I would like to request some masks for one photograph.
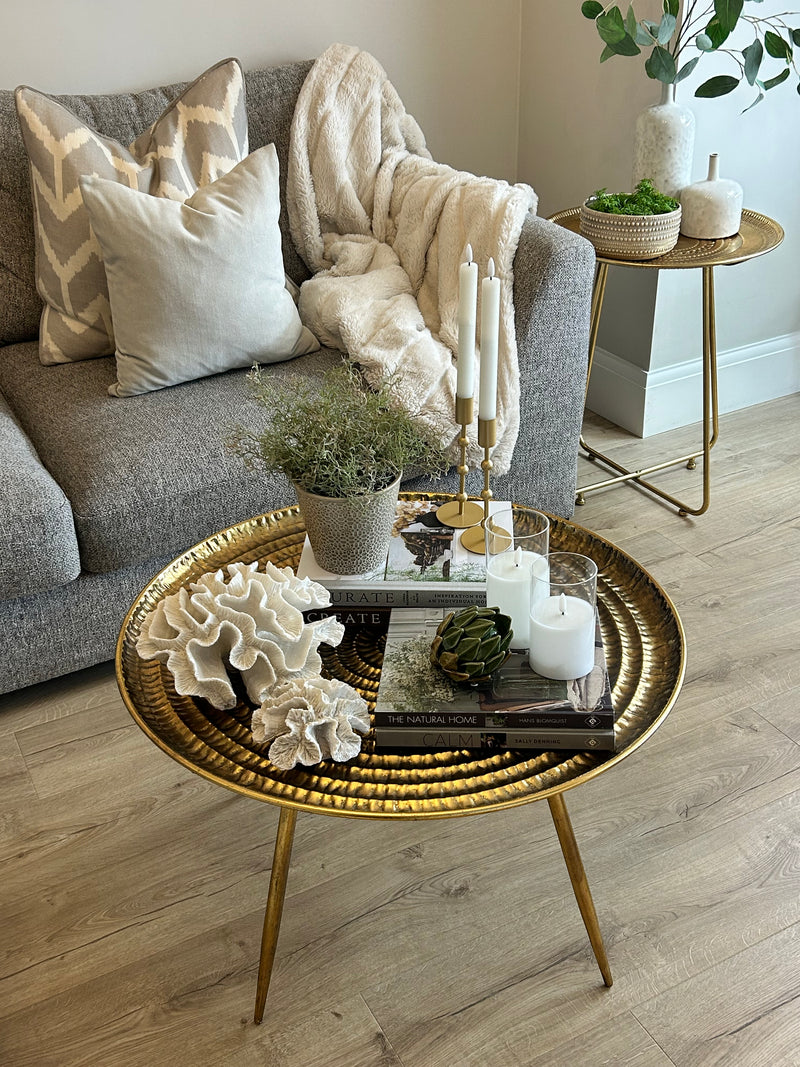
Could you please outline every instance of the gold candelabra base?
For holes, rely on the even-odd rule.
[[[483,501],[483,514],[480,522],[463,533],[460,540],[461,545],[470,552],[481,555],[485,555],[485,526],[489,516],[490,501],[492,497],[490,486],[490,473],[493,465],[490,456],[491,450],[496,442],[496,419],[484,420],[478,417],[478,443],[484,450],[484,458],[481,463],[481,467],[484,473],[484,485],[480,495]]]
[[[466,459],[466,451],[468,443],[467,430],[473,419],[473,398],[456,397],[456,421],[461,425],[461,434],[458,439],[460,447],[460,460],[457,470],[459,474],[459,491],[454,499],[440,506],[437,510],[437,517],[442,524],[457,529],[471,528],[483,520],[483,509],[477,502],[468,500],[465,488],[465,479],[469,469]]]

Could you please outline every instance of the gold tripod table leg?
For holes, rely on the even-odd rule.
[[[592,948],[606,987],[612,986],[613,981],[594,905],[589,888],[578,847],[564,800],[561,793],[547,799],[578,906],[586,928]]]
[[[279,935],[287,879],[291,856],[297,812],[293,809],[282,807],[277,831],[268,898],[265,912],[260,955],[254,1016],[254,1023],[261,1024]]]

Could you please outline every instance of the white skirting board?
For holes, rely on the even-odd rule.
[[[604,349],[596,348],[586,407],[640,437],[647,437],[672,429],[702,421],[702,362],[699,358],[647,372]],[[717,353],[719,405],[720,413],[737,410],[800,391],[800,331]]]

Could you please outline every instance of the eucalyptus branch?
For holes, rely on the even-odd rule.
[[[721,53],[732,57],[738,68],[738,76],[726,74],[714,76],[703,82],[695,91],[695,96],[710,98],[728,94],[744,81],[759,88],[758,103],[766,92],[787,80],[791,71],[798,72],[794,48],[800,49],[800,28],[794,28],[785,20],[800,12],[788,11],[766,16],[751,15],[744,12],[743,4],[722,3],[718,0],[686,0],[682,17],[679,0],[662,0],[663,13],[658,22],[648,19],[638,19],[631,3],[624,17],[618,4],[603,4],[596,0],[583,0],[581,11],[584,17],[593,20],[604,46],[601,63],[616,55],[637,56],[646,51],[645,70],[648,76],[665,84],[674,84],[686,78],[706,55]],[[751,25],[754,35],[752,42],[744,48],[723,48],[724,44],[740,22]],[[768,77],[760,75],[763,61],[785,63],[779,74]],[[698,54],[685,62],[685,52],[692,45]],[[748,5],[762,0],[744,0]]]
[[[698,34],[692,32],[692,28],[705,23],[708,17],[713,10],[713,4],[707,4],[699,14],[695,16],[694,12],[700,0],[691,0],[684,12],[684,16],[678,26],[673,55],[677,59],[683,50]]]

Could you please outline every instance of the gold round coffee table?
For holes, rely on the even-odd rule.
[[[654,270],[702,269],[703,357],[702,450],[634,470],[630,470],[588,444],[582,435],[579,443],[589,459],[599,461],[617,474],[612,477],[577,488],[576,505],[584,505],[586,493],[631,481],[656,497],[677,508],[680,515],[702,516],[710,505],[710,455],[719,435],[718,386],[716,340],[716,317],[714,287],[714,269],[720,266],[732,266],[765,254],[779,246],[785,234],[779,223],[765,215],[745,209],[742,214],[739,232],[727,238],[709,240],[679,236],[676,246],[669,252],[651,259],[641,260],[598,254],[592,299],[587,375],[587,391],[591,374],[609,266]],[[693,470],[699,456],[703,456],[703,485],[700,505],[693,507],[645,480],[645,476],[682,464]],[[580,207],[575,207],[553,214],[549,220],[580,234]]]
[[[254,744],[248,727],[252,709],[241,703],[231,711],[219,711],[204,701],[176,694],[170,673],[159,662],[142,660],[135,649],[142,622],[162,599],[205,573],[236,561],[298,566],[305,531],[296,506],[259,516],[209,537],[166,566],[140,593],[124,620],[117,647],[116,672],[121,694],[133,718],[156,745],[193,772],[251,798],[280,805],[281,810],[264,925],[254,1019],[261,1021],[277,942],[296,817],[299,811],[364,818],[424,819],[483,813],[547,799],[577,899],[603,979],[610,986],[611,976],[593,904],[562,794],[606,771],[634,752],[661,724],[677,698],[685,671],[685,640],[678,614],[664,591],[633,559],[609,542],[568,521],[551,517],[551,548],[582,552],[598,563],[598,606],[617,716],[617,752],[472,751],[464,750],[401,753],[375,752],[369,734],[355,760],[280,771],[267,759],[265,747]],[[364,634],[324,653],[324,669],[355,686],[369,702],[375,700],[383,651]],[[448,495],[435,495],[434,500],[448,501]]]

